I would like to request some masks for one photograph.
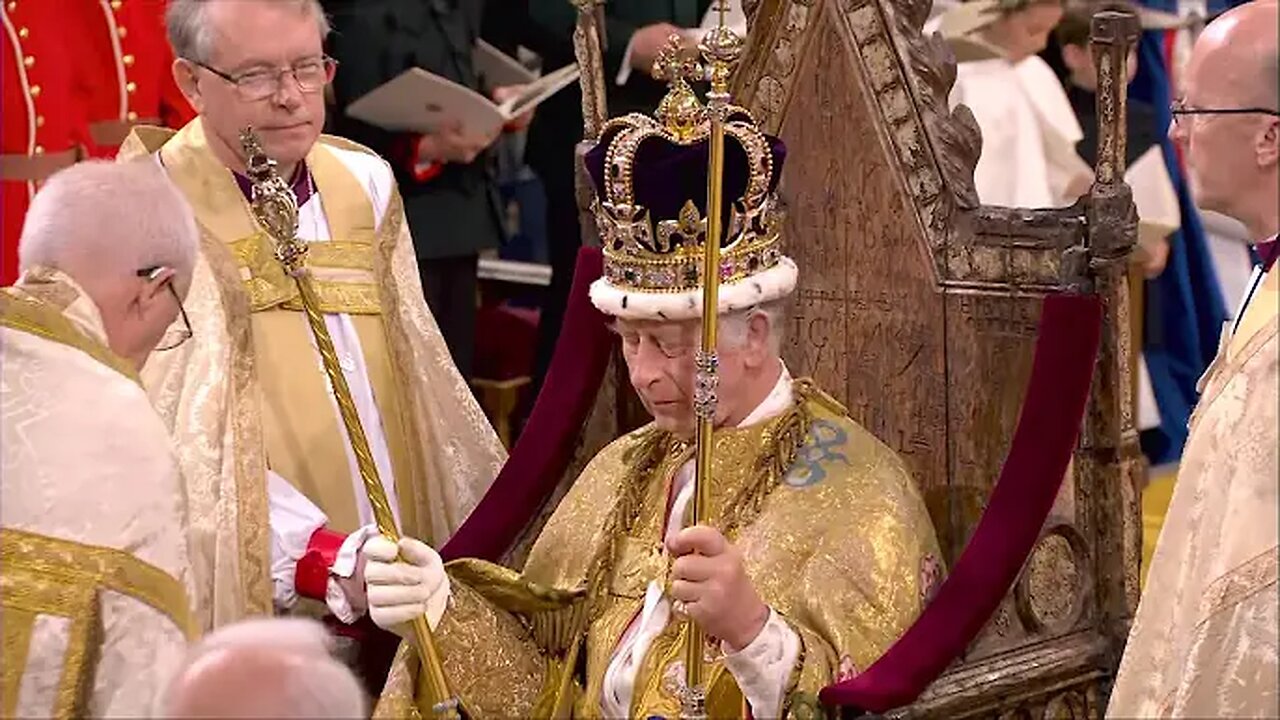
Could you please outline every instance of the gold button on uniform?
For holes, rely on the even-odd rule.
[[[35,120],[37,128],[43,127],[45,123],[45,119],[42,115],[38,115]]]
[[[121,38],[125,38],[127,35],[127,30],[124,26],[117,27],[117,35]]]
[[[19,38],[23,39],[27,39],[29,36],[29,29],[25,27],[21,27],[18,31]]]
[[[38,145],[34,148],[34,152],[36,155],[40,155],[44,154],[44,149],[42,146]]]
[[[131,81],[126,84],[126,91],[131,94],[136,92],[137,86],[135,82]]]
[[[7,9],[10,13],[16,11],[17,3],[11,0],[11,1],[7,3]]]
[[[38,85],[32,85],[29,90],[29,95],[34,98],[39,96],[41,93],[41,87]]]
[[[127,67],[133,66],[135,59],[134,55],[130,54],[125,54],[122,58],[123,64]]]
[[[133,122],[138,119],[138,114],[133,111],[129,111],[126,116],[128,121]]]
[[[24,65],[26,68],[30,68],[34,66],[35,62],[35,56],[25,56],[23,60]]]
[[[110,4],[113,10],[119,10],[122,4],[121,0],[112,0]]]

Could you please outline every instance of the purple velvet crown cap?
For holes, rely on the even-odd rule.
[[[644,140],[637,149],[632,172],[635,202],[648,210],[653,223],[677,219],[680,211],[687,201],[692,201],[701,215],[706,216],[710,140],[686,146],[679,145],[659,137],[651,137]],[[735,138],[726,135],[725,149],[724,205],[721,219],[727,229],[734,203],[743,196],[748,184],[748,155]],[[608,146],[616,136],[616,132],[605,135],[585,156],[585,162],[596,192],[602,201],[607,198],[604,189],[605,163]],[[766,135],[773,161],[769,192],[776,190],[786,156],[786,147],[780,139]]]

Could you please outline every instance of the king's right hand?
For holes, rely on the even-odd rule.
[[[365,574],[369,615],[376,625],[407,639],[412,639],[411,623],[415,617],[425,614],[432,629],[437,626],[444,613],[450,593],[450,584],[441,559],[437,552],[425,543],[409,537],[402,537],[398,545],[381,535],[375,535],[364,544],[362,551],[366,559]]]

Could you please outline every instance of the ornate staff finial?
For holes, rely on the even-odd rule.
[[[240,139],[246,158],[246,173],[251,182],[250,205],[255,218],[275,243],[275,256],[291,277],[298,277],[306,272],[305,263],[308,245],[297,239],[298,219],[298,206],[297,199],[291,188],[277,172],[277,162],[266,154],[252,127],[247,127],[241,132]]]

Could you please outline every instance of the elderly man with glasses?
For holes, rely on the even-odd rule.
[[[1184,95],[1175,106],[1172,135],[1182,152],[1199,205],[1236,218],[1250,230],[1260,261],[1235,320],[1224,329],[1218,355],[1200,382],[1201,400],[1192,417],[1175,489],[1111,700],[1109,715],[1117,717],[1280,717],[1277,567],[1280,556],[1280,402],[1279,341],[1280,279],[1274,267],[1280,218],[1280,8],[1274,0],[1255,0],[1223,14],[1206,28],[1194,46],[1185,77]]]
[[[404,534],[441,545],[468,515],[506,458],[502,446],[457,371],[423,296],[412,240],[392,170],[381,157],[358,144],[320,134],[325,120],[324,92],[338,65],[322,51],[329,24],[316,0],[173,0],[166,17],[177,82],[199,115],[179,132],[140,126],[122,148],[121,158],[147,155],[165,171],[192,204],[203,236],[187,309],[195,331],[194,340],[150,363],[143,376],[180,447],[195,535],[191,561],[201,589],[195,605],[204,629],[275,610],[330,616],[345,635],[358,637],[365,603],[360,548],[374,529],[360,464],[373,465]],[[274,242],[253,219],[241,133],[250,127],[297,198],[298,236],[308,247],[305,266],[370,453],[355,454],[295,284],[276,259]]]
[[[139,371],[153,351],[176,348],[192,335],[180,317],[196,261],[198,234],[190,207],[155,164],[91,161],[54,174],[33,200],[20,241],[21,277],[15,286],[0,290],[0,600],[4,629],[5,681],[0,698],[5,715],[29,717],[112,717],[145,715],[169,668],[180,661],[193,626],[184,486],[168,431],[140,384]]]

